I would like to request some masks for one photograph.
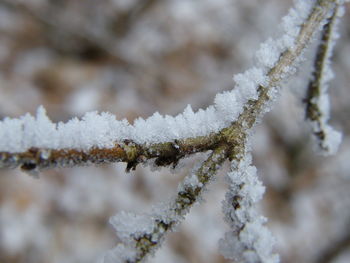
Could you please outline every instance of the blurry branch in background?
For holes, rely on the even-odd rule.
[[[341,134],[333,129],[327,122],[328,122],[330,112],[328,90],[329,80],[333,78],[333,73],[330,67],[332,52],[335,45],[335,40],[339,37],[336,30],[338,19],[339,6],[337,5],[332,12],[331,16],[323,27],[321,35],[321,39],[318,46],[311,81],[309,82],[306,101],[306,118],[311,124],[313,134],[317,142],[317,147],[321,153],[325,155],[334,153],[337,150],[332,148],[334,144],[339,144],[341,138]]]
[[[343,252],[348,250],[350,246],[350,233],[346,233],[346,235],[342,238],[341,238],[332,244],[332,246],[326,250],[318,257],[317,262],[324,263],[329,263],[334,262],[335,259]]]
[[[152,8],[153,5],[157,3],[157,0],[135,1],[134,5],[120,14],[116,14],[116,21],[113,22],[114,25],[105,25],[104,29],[98,31],[91,27],[91,22],[78,19],[73,23],[67,23],[62,17],[63,13],[65,18],[68,12],[73,12],[66,8],[58,4],[44,4],[44,7],[36,8],[30,6],[25,3],[8,0],[4,0],[0,3],[10,8],[20,12],[28,16],[41,26],[43,30],[47,31],[48,41],[55,48],[59,51],[65,53],[75,53],[75,49],[83,47],[99,53],[103,53],[110,59],[128,69],[133,70],[139,66],[126,59],[121,55],[117,48],[118,41],[127,35],[129,30],[133,28],[133,24],[145,13]],[[75,13],[70,16],[75,16]]]
[[[140,1],[136,1],[133,6],[127,11],[122,12],[116,19],[114,23],[114,27],[117,32],[116,32],[118,37],[122,37],[127,34],[137,20],[154,6],[158,3],[158,0],[142,0]]]
[[[87,149],[57,146],[50,148],[44,145],[52,145],[52,142],[41,143],[37,141],[46,129],[59,139],[60,133],[67,126],[80,129],[73,132],[84,134],[86,122],[75,120],[71,124],[54,124],[48,120],[44,110],[39,107],[37,120],[30,116],[15,120],[7,119],[0,123],[0,147],[0,168],[12,168],[19,167],[28,172],[34,173],[44,169],[113,162],[127,162],[127,170],[134,169],[138,164],[151,162],[158,167],[171,165],[176,166],[179,160],[198,152],[212,152],[205,162],[182,182],[174,199],[167,204],[155,209],[153,214],[139,216],[123,213],[113,217],[112,222],[119,236],[124,243],[106,254],[103,262],[141,262],[157,249],[164,239],[164,235],[175,227],[198,199],[207,185],[225,160],[232,161],[231,171],[228,175],[229,188],[224,207],[225,218],[232,229],[220,243],[221,252],[228,258],[248,262],[278,262],[278,257],[272,252],[272,244],[270,234],[264,226],[266,220],[255,212],[255,204],[262,196],[263,188],[256,175],[255,167],[251,166],[249,155],[252,129],[269,109],[272,101],[276,98],[281,82],[294,73],[304,51],[324,23],[323,35],[316,58],[313,83],[311,82],[307,110],[310,119],[317,122],[324,137],[330,136],[332,141],[330,146],[324,149],[333,153],[340,143],[340,136],[332,130],[323,131],[324,121],[319,118],[319,105],[314,102],[314,97],[318,98],[325,92],[320,90],[324,68],[329,62],[329,41],[333,40],[331,32],[338,8],[343,1],[329,0],[320,0],[313,3],[295,2],[298,10],[292,9],[285,19],[284,35],[278,40],[269,40],[261,45],[258,55],[260,59],[260,68],[255,68],[235,76],[237,86],[233,91],[217,95],[214,106],[196,113],[186,109],[183,115],[172,117],[167,116],[163,118],[156,115],[150,120],[143,121],[141,126],[136,127],[117,121],[112,121],[109,115],[100,116],[97,120],[92,113],[91,130],[98,130],[99,121],[111,121],[106,127],[104,122],[101,129],[115,127],[121,132],[128,131],[134,132],[130,137],[113,141],[113,145],[108,147],[100,147],[105,143],[103,135],[110,135],[111,131],[95,134],[103,138],[93,146],[89,140]],[[186,123],[188,129],[195,128],[195,134],[201,133],[201,128],[211,131],[205,135],[190,137],[184,135],[179,138],[172,137],[173,133],[159,135],[161,142],[154,143],[152,136],[159,136],[151,132],[164,131],[158,127],[168,124]],[[27,130],[21,134],[32,134],[34,138],[16,138],[11,142],[11,137],[16,137],[10,128],[25,130],[27,124]],[[191,118],[199,118],[204,116],[206,127],[191,125]],[[210,130],[215,121],[222,121],[226,126],[216,126]],[[23,144],[17,148],[11,148],[17,140]],[[43,122],[43,131],[35,126]],[[308,12],[300,15],[297,11]],[[148,136],[138,138],[139,134]],[[139,10],[145,10],[146,5]],[[146,1],[151,5],[153,1]]]

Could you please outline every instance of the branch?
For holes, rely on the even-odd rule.
[[[82,165],[121,162],[127,162],[127,172],[131,169],[135,169],[139,163],[144,163],[151,159],[155,159],[155,166],[166,166],[171,165],[176,166],[177,162],[184,157],[198,152],[202,152],[214,149],[221,140],[220,135],[213,134],[212,136],[206,136],[181,140],[176,140],[173,142],[162,143],[158,144],[146,145],[137,144],[131,141],[126,140],[120,143],[116,143],[114,147],[110,148],[96,148],[86,151],[71,149],[48,149],[32,148],[25,152],[21,153],[16,153],[0,152],[0,167],[5,168],[14,168],[19,166],[25,171],[29,171],[41,170],[58,167],[70,167]]]
[[[307,96],[305,100],[306,102],[306,118],[311,124],[313,133],[317,141],[318,147],[324,155],[335,153],[340,143],[341,138],[341,134],[328,125],[329,113],[329,98],[327,93],[328,87],[328,82],[333,76],[330,66],[330,59],[333,47],[334,47],[336,37],[334,32],[339,16],[338,12],[339,8],[338,4],[334,9],[332,14],[323,28],[320,42],[318,46],[314,66],[314,70],[312,74],[312,78],[308,86]]]
[[[124,244],[120,244],[114,249],[110,251],[105,255],[104,262],[124,262],[131,263],[142,262],[148,256],[154,253],[156,249],[160,247],[165,235],[170,231],[173,231],[176,226],[184,219],[185,214],[187,214],[194,203],[196,203],[205,188],[212,179],[223,162],[227,159],[229,150],[226,144],[218,147],[201,166],[198,170],[194,171],[191,175],[185,178],[184,182],[180,185],[175,199],[166,204],[162,205],[161,208],[155,208],[154,214],[143,216],[139,216],[124,213],[118,214],[110,220],[116,229],[118,235]]]
[[[219,241],[219,247],[224,257],[228,259],[232,259],[236,262],[254,263],[273,262],[278,262],[278,255],[271,252],[274,245],[275,241],[271,233],[265,225],[267,219],[259,214],[256,208],[257,203],[262,199],[265,189],[261,182],[258,178],[255,167],[251,165],[251,155],[247,154],[244,160],[231,163],[231,171],[227,174],[226,178],[229,183],[229,189],[225,197],[223,204],[223,211],[225,215],[225,220],[229,225],[231,230],[225,234],[225,237]]]

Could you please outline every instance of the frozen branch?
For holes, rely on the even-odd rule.
[[[152,215],[142,215],[138,216],[133,214],[123,212],[113,217],[111,221],[117,231],[118,236],[123,242],[105,255],[104,262],[107,263],[125,262],[130,263],[142,262],[148,256],[154,253],[156,249],[160,246],[167,232],[172,231],[184,218],[189,211],[193,204],[197,202],[203,191],[214,176],[221,165],[228,157],[228,147],[224,145],[218,147],[202,165],[189,176],[185,178],[184,182],[179,186],[176,198],[167,204],[163,204],[159,207],[155,207]]]
[[[306,118],[311,124],[313,133],[317,141],[318,148],[320,149],[321,153],[325,155],[330,154],[334,154],[338,149],[341,139],[341,134],[328,125],[329,113],[330,109],[329,109],[328,82],[333,78],[333,74],[329,64],[331,64],[330,60],[335,42],[338,37],[337,33],[335,32],[338,19],[344,11],[342,8],[337,5],[328,21],[324,26],[322,30],[321,40],[318,46],[314,66],[314,70],[312,76],[312,80],[309,82],[306,100]]]
[[[279,262],[278,255],[272,253],[272,249],[275,241],[271,233],[265,225],[267,219],[259,215],[255,206],[262,198],[265,188],[257,177],[256,168],[251,165],[251,156],[248,154],[243,160],[232,162],[231,171],[226,178],[229,184],[229,190],[223,203],[223,210],[226,222],[229,224],[231,230],[225,234],[225,238],[220,240],[219,245],[221,252],[226,258],[234,260],[234,262],[250,263],[265,262]]]

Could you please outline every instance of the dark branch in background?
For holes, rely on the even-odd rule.
[[[126,35],[130,30],[133,26],[140,18],[143,15],[159,2],[157,1],[159,0],[142,0],[136,2],[133,7],[128,10],[123,12],[117,16],[113,24],[113,29],[115,30],[118,37],[122,37]]]
[[[117,51],[115,47],[118,40],[111,34],[100,34],[98,35],[88,27],[84,25],[78,25],[69,24],[69,26],[62,23],[62,20],[59,15],[65,12],[64,8],[56,6],[55,9],[49,6],[42,10],[29,7],[25,4],[11,1],[12,0],[2,0],[1,3],[7,7],[24,14],[37,23],[47,32],[47,39],[45,39],[49,44],[53,48],[57,51],[64,54],[69,53],[76,54],[80,50],[75,50],[79,46],[88,49],[90,48],[104,55],[114,62],[130,69],[138,65],[130,65],[130,62],[125,60]],[[84,52],[83,50],[79,52]]]
[[[335,259],[343,253],[349,250],[350,248],[350,232],[348,232],[341,238],[332,243],[332,246],[331,246],[327,249],[319,256],[315,262],[322,263],[329,263],[334,262]]]

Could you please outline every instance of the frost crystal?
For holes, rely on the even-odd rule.
[[[135,250],[129,247],[124,246],[123,244],[120,244],[113,249],[105,253],[105,254],[101,260],[101,262],[106,263],[124,263],[133,260],[133,257],[134,259],[136,255]]]
[[[254,262],[279,262],[279,256],[272,253],[273,246],[275,242],[270,232],[265,226],[266,218],[258,215],[255,205],[261,199],[265,189],[262,185],[257,176],[255,167],[251,166],[251,157],[248,156],[237,165],[232,164],[232,170],[227,176],[230,185],[229,190],[223,203],[223,210],[225,215],[225,219],[229,224],[231,229],[219,243],[220,251],[226,258],[235,260],[239,262],[253,263]]]
[[[110,223],[113,225],[117,232],[117,234],[122,243],[117,245],[114,249],[111,250],[106,253],[101,261],[105,263],[113,262],[135,262],[135,260],[141,256],[138,246],[138,244],[142,244],[142,240],[141,242],[140,239],[147,237],[147,241],[154,242],[153,246],[159,242],[157,233],[154,232],[156,225],[156,221],[153,215],[137,215],[132,213],[122,212],[114,216],[110,219]]]
[[[151,233],[154,227],[152,217],[145,215],[137,215],[132,213],[128,213],[123,211],[122,212],[114,216],[110,219],[110,223],[113,225],[117,232],[118,237],[120,238],[123,243],[128,244],[133,243],[135,238],[139,237],[146,233]]]
[[[288,49],[292,49],[294,45],[294,41],[298,34],[300,30],[301,25],[305,19],[309,14],[313,4],[315,1],[294,0],[294,8],[291,8],[286,16],[282,18],[282,23],[280,29],[282,32],[281,37],[275,40],[275,39],[270,38],[266,41],[260,45],[260,49],[256,53],[256,58],[259,65],[265,70],[267,70],[274,66],[283,52]]]

